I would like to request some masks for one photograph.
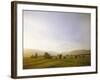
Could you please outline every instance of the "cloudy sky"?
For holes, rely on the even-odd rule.
[[[24,49],[28,48],[29,49],[35,49],[48,51],[63,52],[78,49],[90,49],[90,17],[91,17],[89,13],[78,13],[62,12],[57,12],[41,11],[33,11],[23,10],[23,27],[24,45],[23,43]]]

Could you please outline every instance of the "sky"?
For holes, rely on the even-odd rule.
[[[61,12],[45,11],[35,11],[23,10],[23,37],[24,45],[23,43],[24,49],[28,48],[29,49],[34,49],[48,51],[62,52],[74,50],[85,49],[90,49],[90,34],[91,36],[90,28],[91,24],[90,20],[91,16],[89,13],[82,13],[66,12]]]

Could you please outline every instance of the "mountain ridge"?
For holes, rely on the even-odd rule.
[[[55,56],[59,54],[68,55],[73,55],[86,54],[90,54],[90,50],[80,49],[82,50],[74,50],[67,52],[68,51],[60,53],[59,53],[51,51],[45,51],[33,49],[24,49],[23,53],[24,55],[24,57],[30,57],[31,55],[35,55],[37,53],[39,55],[44,55],[45,52],[48,52],[50,55]]]

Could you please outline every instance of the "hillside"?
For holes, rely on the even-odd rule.
[[[45,51],[33,49],[25,49],[24,52],[24,57],[31,57],[29,56],[33,55],[37,53],[39,55],[44,55],[45,52],[47,52],[51,55],[54,56],[58,54],[58,53],[51,51]]]
[[[27,69],[42,68],[46,68],[61,67],[73,67],[78,66],[76,67],[81,66],[90,66],[91,64],[91,59],[90,50],[75,50],[68,52],[61,53],[51,52],[53,51],[48,52],[39,50],[31,49],[26,49],[24,50],[23,65],[23,69]],[[37,57],[36,55],[37,53],[38,55]],[[38,56],[40,55],[41,55],[43,56]],[[35,56],[32,56],[33,55]]]
[[[24,57],[31,57],[29,56],[33,55],[37,53],[39,55],[44,55],[45,52],[48,52],[50,55],[55,56],[59,54],[66,55],[73,55],[86,54],[90,54],[90,50],[75,50],[68,52],[67,51],[65,52],[59,53],[51,51],[45,51],[33,49],[25,49],[24,52]]]
[[[86,54],[90,54],[90,50],[74,50],[69,52],[68,53],[68,54],[73,55]]]

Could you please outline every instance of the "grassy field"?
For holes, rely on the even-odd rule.
[[[87,55],[87,54],[82,55],[84,54],[80,55],[69,55],[62,58],[58,58],[53,56],[52,58],[45,58],[44,56],[32,57],[24,57],[23,60],[23,69],[29,69],[44,68],[49,68],[64,67],[69,67],[84,66],[90,66],[91,65],[90,54]]]

